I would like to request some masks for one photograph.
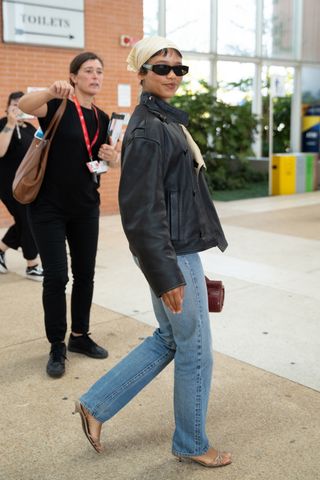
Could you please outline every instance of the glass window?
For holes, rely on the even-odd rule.
[[[294,54],[293,37],[293,17],[294,13],[293,8],[293,0],[264,0],[264,6],[263,13],[264,17],[263,26],[263,55],[268,57],[277,58],[292,58]]]
[[[270,79],[272,75],[278,75],[285,78],[285,96],[274,98],[273,103],[273,153],[289,152],[290,148],[291,114],[291,96],[293,92],[294,82],[294,70],[292,67],[272,66],[264,66],[262,70],[262,96],[263,113],[262,126],[262,152],[263,156],[269,155],[269,115],[270,111],[269,106],[269,91]]]
[[[294,82],[294,71],[293,67],[287,67],[271,65],[272,66],[264,66],[262,70],[262,94],[267,97],[269,93],[268,84],[269,86],[269,80],[272,75],[279,75],[285,78],[285,93],[290,96],[293,92]]]
[[[302,85],[302,99],[303,103],[309,104],[313,104],[318,103],[319,105],[320,99],[320,68],[314,67],[306,67],[306,66],[302,68],[302,77],[301,81]]]
[[[158,16],[159,18],[158,11],[158,0],[143,0],[143,6],[144,28],[144,35],[149,36],[158,35],[158,27],[159,29],[158,20]]]
[[[201,8],[197,8],[197,4],[192,0],[167,0],[166,5],[166,36],[177,44],[179,48],[186,51],[205,52],[209,52],[210,46],[210,0],[201,0]]]
[[[189,73],[184,77],[185,81],[189,83],[191,90],[198,90],[199,86],[199,81],[204,80],[208,83],[210,83],[210,62],[206,60],[197,60],[191,59],[186,56],[184,56],[183,60],[183,64],[189,65]]]
[[[302,55],[302,59],[309,61],[313,61],[320,62],[320,47],[319,49],[320,41],[320,4],[319,0],[308,0],[303,2],[303,32]]]
[[[256,0],[248,0],[244,2],[243,0],[219,0],[218,5],[218,53],[221,54],[241,55],[252,56],[255,52],[255,30],[256,8]]]
[[[219,61],[217,68],[217,76],[218,84],[217,97],[227,103],[234,105],[239,105],[248,100],[252,100],[253,90],[254,64],[250,63],[231,62]]]

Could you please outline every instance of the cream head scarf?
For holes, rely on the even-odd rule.
[[[176,50],[180,52],[179,48],[171,41],[163,37],[157,36],[144,38],[136,43],[132,49],[127,59],[128,64],[127,69],[130,71],[138,72],[143,65],[148,60],[157,52],[163,49],[167,49],[171,48]]]

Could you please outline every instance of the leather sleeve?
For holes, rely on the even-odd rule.
[[[119,192],[119,201],[122,224],[132,252],[138,258],[141,269],[154,293],[159,297],[164,293],[186,283],[178,266],[176,254],[171,241],[166,211],[165,194],[163,184],[163,162],[160,143],[143,137],[135,136],[124,146],[122,154],[122,169]]]

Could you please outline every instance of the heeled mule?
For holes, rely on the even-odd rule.
[[[94,439],[90,433],[89,425],[85,409],[84,408],[78,400],[75,403],[75,409],[73,413],[74,414],[79,413],[80,415],[82,426],[83,431],[86,437],[90,443],[97,453],[102,453],[103,449],[103,448],[100,442]]]
[[[231,454],[230,454],[226,452],[222,452],[218,451],[216,457],[212,459],[211,463],[207,463],[196,457],[182,456],[177,456],[177,457],[180,463],[184,460],[188,460],[199,464],[205,467],[210,468],[214,468],[226,466],[231,464],[232,463]]]

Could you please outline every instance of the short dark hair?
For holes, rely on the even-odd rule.
[[[168,53],[169,48],[163,48],[152,55],[145,63],[148,63],[149,60],[158,55],[161,55],[166,56]],[[141,65],[139,72],[141,74],[145,74],[149,71],[142,66]],[[182,55],[180,51],[174,48],[173,49],[177,54],[181,59],[182,57]]]
[[[8,108],[12,100],[15,100],[21,98],[24,94],[25,93],[21,91],[11,92],[10,94],[7,101],[7,108]]]
[[[81,67],[83,63],[84,63],[89,60],[97,60],[102,64],[100,65],[104,66],[103,60],[96,54],[92,52],[83,52],[75,57],[71,62],[69,68],[69,73],[72,74],[76,75]],[[70,78],[70,82],[73,87],[74,85],[71,79]]]

